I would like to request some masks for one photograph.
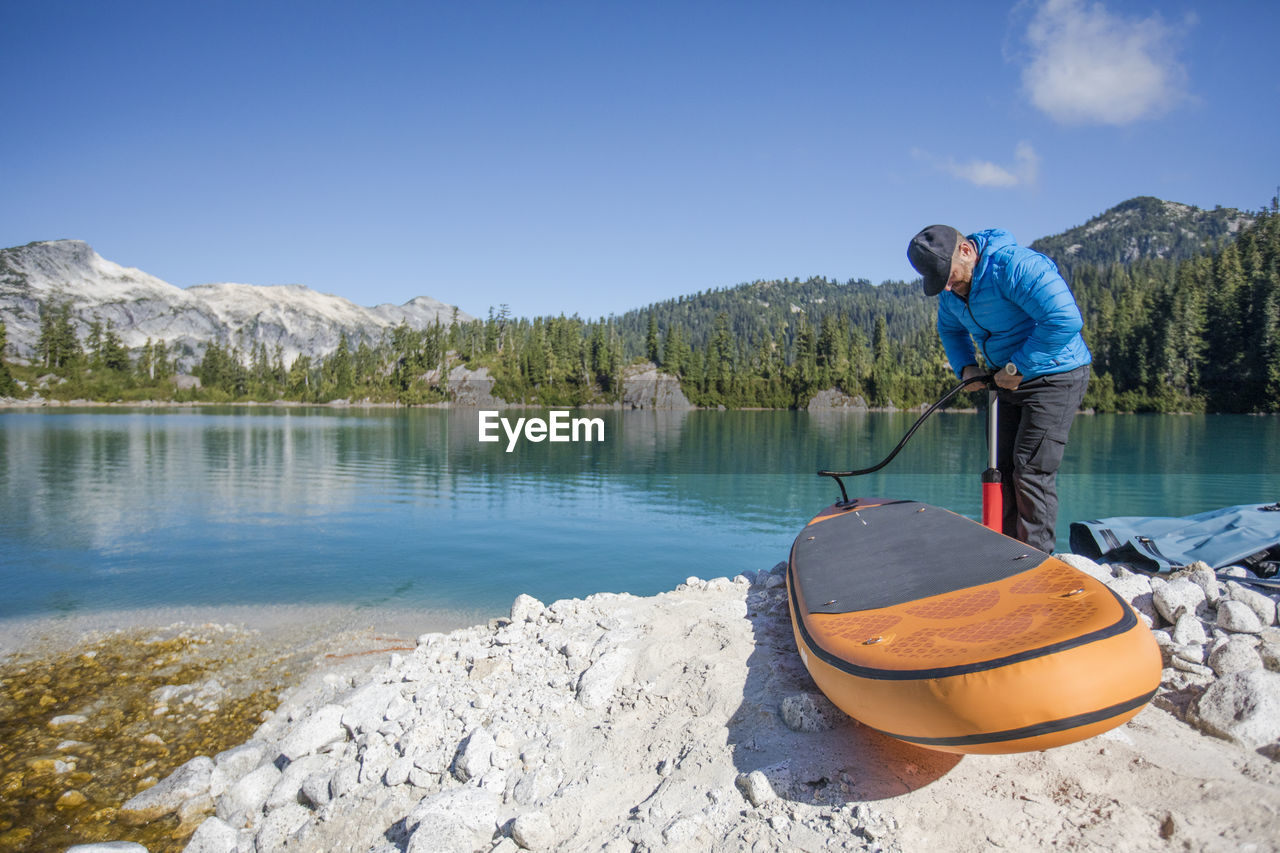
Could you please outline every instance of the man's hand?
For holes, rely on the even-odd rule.
[[[1015,390],[1020,384],[1023,378],[1021,373],[1010,374],[1003,370],[996,372],[994,379],[997,385],[1001,388],[1007,390]]]
[[[976,365],[967,365],[962,369],[961,380],[967,383],[972,380],[985,379],[987,374]]]

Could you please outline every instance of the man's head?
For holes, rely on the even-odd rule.
[[[962,296],[967,295],[977,257],[976,248],[955,229],[945,225],[931,225],[914,236],[908,245],[908,257],[911,264],[923,278],[924,293],[932,297],[945,289],[951,290]]]

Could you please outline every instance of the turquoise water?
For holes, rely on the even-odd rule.
[[[570,443],[480,443],[477,411],[255,407],[156,410],[104,409],[12,410],[0,414],[0,618],[181,605],[212,606],[254,603],[317,603],[503,611],[521,591],[547,601],[602,591],[659,592],[693,575],[706,578],[768,568],[783,558],[803,522],[839,495],[833,483],[813,475],[819,467],[865,467],[886,455],[917,416],[899,413],[697,412],[677,413],[591,411],[574,414],[604,420],[604,442]],[[1059,546],[1065,548],[1068,521],[1116,515],[1184,515],[1226,505],[1280,500],[1280,418],[1240,416],[1085,416],[1077,419],[1060,478]],[[986,460],[983,416],[945,412],[927,422],[899,457],[880,473],[851,482],[851,493],[919,499],[977,518],[980,514],[979,474]],[[546,416],[544,411],[513,411],[505,417]]]

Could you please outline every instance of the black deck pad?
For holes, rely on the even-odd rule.
[[[792,567],[810,613],[844,613],[886,607],[992,582],[1038,567],[1048,556],[1044,552],[997,533],[972,520],[943,509],[913,501],[897,501],[849,512],[806,527],[796,539],[792,555]]]

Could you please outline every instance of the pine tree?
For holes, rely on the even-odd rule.
[[[4,358],[7,347],[7,331],[4,323],[0,320],[0,397],[16,397],[20,390],[16,383]]]
[[[658,326],[656,316],[650,311],[648,319],[648,329],[646,334],[645,347],[645,357],[651,362],[655,364],[660,364],[660,354],[658,330]]]

